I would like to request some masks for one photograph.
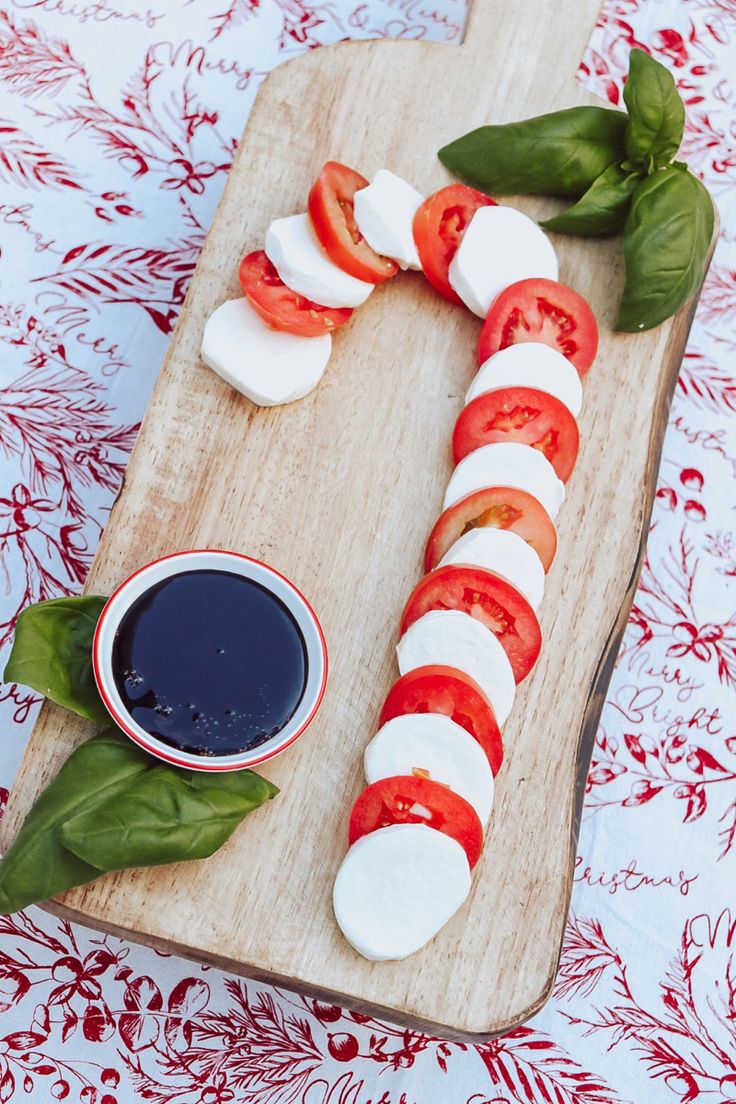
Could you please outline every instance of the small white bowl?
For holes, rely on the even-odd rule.
[[[315,716],[323,696],[327,679],[328,659],[325,638],[317,616],[308,601],[288,579],[268,565],[239,553],[217,550],[192,550],[168,555],[139,569],[119,586],[105,605],[97,625],[93,645],[93,664],[94,676],[102,699],[115,724],[135,742],[156,757],[179,766],[200,771],[230,771],[252,767],[281,753],[303,733]],[[126,709],[118,691],[113,674],[112,659],[115,637],[123,618],[134,603],[153,586],[172,576],[194,570],[218,570],[240,575],[262,585],[282,601],[295,619],[303,637],[307,655],[307,680],[304,692],[294,715],[278,733],[252,750],[218,756],[203,756],[176,749],[152,736],[136,722]]]

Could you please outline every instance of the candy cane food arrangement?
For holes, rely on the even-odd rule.
[[[426,549],[425,574],[408,599],[401,620],[397,656],[400,675],[384,703],[377,732],[365,750],[366,788],[354,803],[349,822],[349,848],[334,882],[335,920],[354,949],[372,961],[401,959],[425,946],[466,900],[493,802],[494,780],[504,759],[501,728],[512,710],[516,685],[530,673],[542,646],[536,612],[557,544],[554,522],[578,454],[582,380],[597,352],[597,325],[589,305],[575,292],[559,282],[555,251],[543,231],[528,217],[464,185],[449,185],[426,199],[392,171],[379,170],[371,182],[344,165],[328,161],[309,194],[308,212],[274,220],[268,228],[264,250],[247,254],[238,270],[244,297],[221,304],[205,325],[201,357],[213,370],[259,405],[278,405],[304,396],[317,385],[329,360],[333,334],[377,286],[403,269],[419,269],[442,296],[484,318],[479,345],[479,367],[455,426],[452,443],[455,466]]]

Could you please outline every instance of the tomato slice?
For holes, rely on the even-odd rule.
[[[424,274],[434,289],[452,303],[462,305],[462,301],[449,283],[449,267],[463,234],[476,210],[483,206],[496,204],[494,200],[470,187],[462,184],[453,184],[442,189],[427,198],[417,211],[413,223],[413,234]]]
[[[453,435],[453,457],[456,464],[472,451],[486,444],[512,441],[528,445],[541,451],[553,466],[557,475],[563,482],[567,481],[575,465],[579,447],[579,432],[577,423],[571,412],[560,400],[546,392],[527,387],[508,387],[481,394],[464,407],[456,423]]]
[[[506,580],[486,569],[471,565],[451,564],[436,569],[425,575],[412,592],[403,611],[400,630],[402,635],[415,621],[431,610],[455,610],[466,613],[480,621],[495,634],[508,656],[517,685],[528,675],[539,655],[542,640],[539,622],[533,609],[525,597]]]
[[[494,776],[498,773],[503,759],[503,747],[501,735],[490,701],[475,681],[460,670],[442,665],[428,665],[408,672],[395,682],[388,694],[379,718],[379,728],[395,717],[407,714],[435,713],[447,716],[473,736],[486,754]]]
[[[551,565],[557,546],[556,530],[550,517],[536,498],[523,490],[502,486],[481,489],[455,503],[443,512],[429,536],[425,556],[425,571],[431,571],[459,537],[473,528],[488,526],[509,530],[518,534],[532,546],[540,557],[546,573]]]
[[[474,867],[480,856],[483,840],[483,829],[476,812],[466,800],[442,784],[420,776],[395,776],[377,781],[366,788],[357,799],[352,809],[349,824],[349,845],[368,833],[396,824],[422,824],[453,837],[465,850],[470,867]]]
[[[570,287],[549,279],[530,278],[512,284],[499,294],[491,305],[481,331],[478,354],[480,364],[494,353],[513,344],[532,341],[545,344],[559,351],[573,363],[581,377],[588,371],[596,355],[598,343],[598,330],[595,317],[587,301]]]
[[[356,191],[368,186],[368,180],[354,170],[337,162],[326,162],[309,194],[308,209],[317,238],[330,259],[344,271],[360,280],[376,284],[382,282],[396,274],[398,267],[395,262],[378,254],[369,246],[358,229],[354,215],[353,198]]]
[[[322,336],[345,324],[353,314],[352,308],[329,308],[315,303],[289,289],[281,279],[263,250],[246,254],[239,267],[239,280],[244,294],[257,312],[272,329],[307,337]]]

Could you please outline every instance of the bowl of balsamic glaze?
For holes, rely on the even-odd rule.
[[[201,550],[172,554],[141,568],[117,588],[104,608],[97,627],[93,647],[93,668],[100,694],[115,723],[139,745],[160,758],[183,767],[205,771],[238,770],[256,765],[280,753],[302,734],[317,712],[327,678],[327,650],[321,626],[309,602],[290,581],[268,565],[231,551]]]

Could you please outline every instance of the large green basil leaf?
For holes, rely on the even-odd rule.
[[[204,858],[216,851],[229,837],[246,815],[275,796],[278,791],[271,783],[250,771],[210,775],[158,765],[144,774],[133,777],[116,793],[115,800],[98,809],[84,810],[67,820],[61,830],[61,838],[65,846],[82,860],[107,871]]]
[[[625,223],[631,197],[641,177],[639,174],[626,173],[613,163],[599,176],[576,204],[557,216],[540,223],[546,229],[565,234],[588,237],[600,237],[616,233]]]
[[[639,161],[647,171],[669,164],[677,153],[683,137],[685,117],[685,109],[670,71],[640,48],[630,52],[629,71],[623,94],[628,113],[628,122],[626,134],[626,153],[628,158]]]
[[[101,869],[68,851],[60,841],[60,829],[67,820],[81,811],[114,801],[122,785],[151,768],[152,759],[118,730],[109,730],[82,744],[73,751],[54,779],[40,796],[24,821],[15,840],[0,863],[0,915],[9,914],[71,888],[89,882],[100,875]]]
[[[509,124],[484,126],[471,132],[442,148],[437,156],[448,169],[463,180],[491,194],[499,195],[525,193],[580,197],[607,167],[625,156],[626,116],[621,112],[601,107],[583,106],[560,111]]]
[[[616,326],[619,331],[636,332],[653,328],[672,315],[691,297],[702,281],[714,228],[714,207],[707,189],[694,175],[674,165],[657,171],[640,182],[635,190],[625,228],[623,241],[626,271],[626,281]]]
[[[0,915],[8,914],[93,880],[106,871],[201,858],[211,854],[226,840],[245,816],[279,792],[271,783],[249,771],[209,775],[168,766],[143,751],[118,729],[109,729],[76,748],[29,812],[16,838],[0,864]]]
[[[110,719],[97,690],[92,669],[92,643],[98,619],[107,601],[105,597],[89,595],[54,599],[37,603],[23,610],[18,618],[12,650],[3,675],[4,682],[15,682],[29,687],[55,702],[89,719],[106,722]]]

